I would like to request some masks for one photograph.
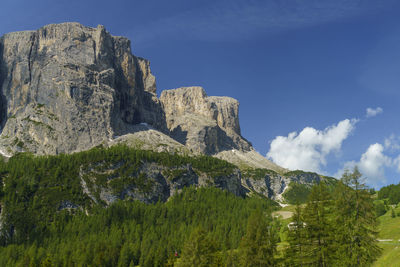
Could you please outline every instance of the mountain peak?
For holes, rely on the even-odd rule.
[[[245,153],[254,151],[250,143],[241,136],[239,121],[239,102],[233,98],[208,96],[202,87],[185,87],[163,91],[159,100],[156,93],[156,80],[151,71],[149,61],[132,54],[130,41],[126,38],[113,36],[100,25],[95,28],[87,27],[75,22],[68,22],[59,24],[49,24],[35,31],[25,31],[6,34],[0,38],[0,85],[2,94],[0,103],[1,121],[0,151],[7,156],[23,151],[27,151],[37,154],[51,154],[68,153],[85,150],[100,144],[106,144],[120,136],[142,131],[137,125],[144,123],[160,133],[173,138],[193,153],[213,155],[226,151],[223,156],[229,160],[228,154],[233,150]]]

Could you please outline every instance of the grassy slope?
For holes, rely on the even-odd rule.
[[[379,218],[380,225],[379,226],[379,232],[380,230],[379,237],[381,239],[400,239],[400,217],[396,216],[398,217],[392,218],[391,215],[391,210],[390,210],[386,212],[386,214],[380,217]],[[400,213],[400,207],[399,207],[395,209],[396,213]]]
[[[379,218],[380,224],[379,228],[380,232],[379,235],[379,239],[393,239],[393,241],[387,242],[380,242],[380,245],[383,249],[382,255],[373,266],[376,267],[381,267],[400,266],[400,241],[399,243],[400,235],[400,217],[391,218],[391,213],[390,209],[387,213]],[[395,208],[396,213],[400,212],[400,207]]]

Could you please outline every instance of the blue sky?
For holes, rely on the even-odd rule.
[[[88,26],[104,25],[113,35],[123,35],[131,39],[134,54],[149,59],[157,79],[158,90],[197,85],[203,86],[209,95],[228,95],[240,101],[240,119],[243,136],[252,142],[256,150],[279,164],[291,169],[300,168],[325,174],[340,176],[342,168],[358,165],[371,185],[377,187],[390,183],[400,183],[400,126],[399,122],[400,104],[400,2],[393,0],[308,0],[228,0],[206,0],[190,1],[186,0],[154,1],[117,0],[111,1],[39,0],[35,1],[3,0],[0,11],[0,34],[21,30],[36,29],[46,24],[70,21],[76,21]]]

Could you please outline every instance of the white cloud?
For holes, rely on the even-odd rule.
[[[383,112],[383,109],[380,107],[378,107],[374,109],[372,108],[367,108],[366,112],[366,116],[367,118],[376,116],[377,115]]]
[[[379,186],[385,184],[386,180],[385,173],[385,168],[392,167],[397,167],[398,171],[400,171],[400,156],[394,159],[384,154],[384,150],[388,148],[379,143],[375,143],[370,145],[366,151],[362,154],[360,159],[358,162],[354,161],[350,161],[345,163],[343,169],[339,170],[335,175],[335,177],[340,178],[344,172],[345,169],[352,170],[354,166],[358,166],[360,171],[366,179],[367,183],[374,186]]]
[[[357,120],[353,119],[353,120],[346,119],[335,125],[333,125],[323,130],[318,130],[311,127],[306,127],[298,134],[295,132],[290,133],[287,137],[283,136],[278,136],[271,142],[270,149],[266,156],[272,160],[272,161],[283,167],[294,170],[299,169],[307,171],[321,172],[321,165],[326,165],[326,156],[332,152],[339,152],[343,141],[347,138],[354,128]]]
[[[377,185],[382,184],[386,182],[384,170],[385,167],[390,167],[392,164],[392,159],[383,154],[384,148],[381,144],[377,143],[369,146],[367,150],[361,157],[360,161],[358,165],[361,173],[363,173],[367,180],[367,182],[373,185]]]
[[[397,136],[397,138],[393,133],[390,137],[385,139],[384,142],[385,149],[390,149],[391,151],[395,151],[400,150],[400,137]]]

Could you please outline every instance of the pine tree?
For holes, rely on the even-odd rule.
[[[202,228],[198,227],[198,228],[194,229],[191,234],[189,238],[185,243],[182,253],[182,257],[179,260],[176,265],[180,267],[193,266],[211,266],[214,261],[214,254],[217,249],[216,243],[207,236],[207,232]]]
[[[320,183],[319,185],[314,185],[311,191],[303,216],[307,238],[304,248],[304,262],[311,265],[324,267],[326,266],[330,266],[333,259],[334,250],[332,250],[333,240],[333,231],[330,219],[332,198],[324,183]]]
[[[240,264],[239,256],[237,252],[238,251],[232,250],[228,252],[227,252],[225,256],[225,265],[223,266],[230,267],[238,267],[242,266]]]
[[[276,266],[276,261],[274,257],[276,253],[277,236],[276,234],[277,232],[274,228],[272,218],[270,214],[267,215],[262,213],[261,211],[256,211],[249,217],[248,221],[246,234],[243,238],[241,242],[239,247],[239,251],[241,259],[241,266]]]
[[[306,237],[305,226],[303,216],[303,210],[297,203],[295,211],[292,217],[293,221],[288,225],[288,232],[287,241],[289,245],[285,252],[285,265],[290,266],[304,266],[305,262],[305,249]]]
[[[352,173],[346,171],[343,175],[335,192],[336,199],[335,204],[335,231],[336,247],[338,264],[342,266],[367,266],[377,259],[381,250],[378,246],[376,241],[377,233],[376,229],[377,225],[376,215],[374,211],[373,201],[367,187],[362,182],[362,176],[357,167],[355,167]]]

